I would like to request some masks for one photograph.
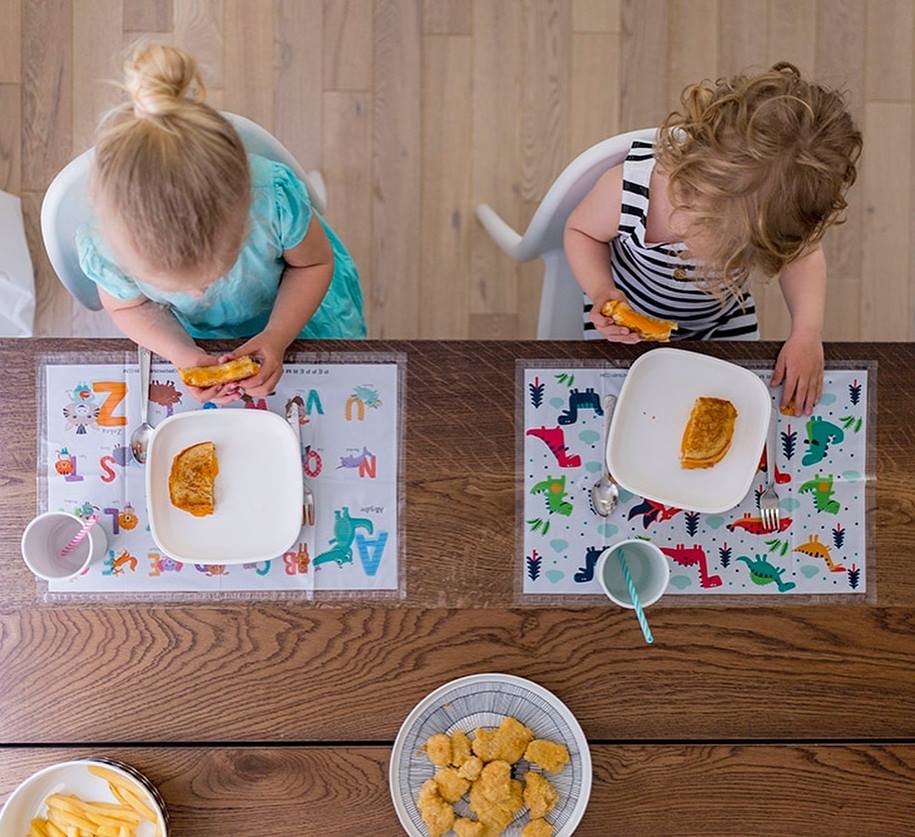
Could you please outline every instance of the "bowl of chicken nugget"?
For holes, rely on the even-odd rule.
[[[590,753],[583,731],[572,713],[558,697],[537,684],[520,677],[496,673],[474,675],[453,680],[430,693],[407,716],[394,743],[389,770],[389,783],[394,806],[406,834],[422,837],[566,837],[573,834],[584,813],[590,795],[592,772]]]

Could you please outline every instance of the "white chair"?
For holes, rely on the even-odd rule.
[[[49,260],[62,283],[76,300],[86,308],[96,311],[102,308],[95,283],[85,276],[80,268],[75,239],[77,230],[91,215],[88,194],[89,178],[94,149],[89,149],[74,159],[58,173],[48,188],[43,200],[41,212],[42,235]],[[325,184],[319,171],[306,172],[287,149],[274,137],[257,123],[236,114],[222,113],[236,129],[246,149],[250,152],[288,165],[306,186],[313,206],[321,215],[326,211],[327,198]]]
[[[582,292],[573,275],[563,250],[563,233],[568,216],[592,188],[603,173],[624,161],[634,140],[654,141],[658,129],[644,129],[619,135],[596,144],[582,153],[558,176],[537,208],[523,236],[510,227],[487,203],[476,207],[477,218],[499,247],[512,258],[522,262],[542,257],[545,265],[544,279],[539,312],[537,339],[580,339],[584,337]]]

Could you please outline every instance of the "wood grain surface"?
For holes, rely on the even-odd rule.
[[[577,832],[578,837],[619,834],[629,837],[681,834],[826,835],[898,835],[909,833],[915,813],[915,747],[910,745],[780,746],[766,745],[658,746],[617,746],[591,745],[594,779],[589,807]],[[116,758],[137,767],[157,785],[171,814],[171,832],[180,837],[255,837],[392,835],[400,832],[387,787],[389,748],[374,746],[310,747],[273,747],[49,749],[0,750],[0,803],[29,773],[60,760],[95,755]]]
[[[0,341],[0,358],[11,392],[0,418],[0,643],[0,742],[390,740],[409,708],[436,685],[461,674],[497,669],[533,678],[566,700],[592,739],[826,739],[915,737],[915,681],[912,672],[915,593],[910,557],[915,541],[915,438],[909,418],[915,398],[915,347],[907,345],[830,345],[830,359],[878,360],[877,605],[662,607],[653,611],[657,646],[646,648],[632,618],[608,607],[525,608],[515,600],[515,359],[632,360],[642,349],[580,343],[322,343],[321,350],[403,351],[407,354],[406,495],[407,599],[394,605],[212,602],[95,607],[40,603],[33,580],[18,558],[18,537],[35,508],[36,447],[34,429],[36,364],[40,352],[71,350],[88,360],[93,349],[129,349],[129,343],[100,341]],[[704,345],[699,350],[737,359],[772,359],[777,348],[770,344]]]
[[[116,91],[103,80],[118,77],[122,48],[141,36],[186,47],[199,58],[211,103],[263,122],[308,167],[323,170],[330,196],[328,217],[356,259],[364,284],[369,334],[376,338],[436,336],[529,338],[535,325],[542,263],[519,266],[500,250],[472,217],[475,205],[487,201],[514,227],[523,232],[549,184],[574,157],[592,143],[622,131],[659,124],[688,83],[788,59],[813,79],[846,91],[851,111],[865,135],[865,155],[849,200],[848,223],[830,230],[824,240],[830,275],[826,339],[906,340],[915,337],[915,297],[907,291],[915,274],[908,196],[913,192],[913,8],[908,0],[383,0],[0,0],[0,188],[19,194],[32,192],[37,205],[52,176],[88,143],[93,125]],[[755,289],[763,336],[780,340],[787,335],[788,315],[776,283]],[[39,308],[36,334],[65,336],[90,334],[63,304]],[[471,276],[456,288],[447,250],[455,239],[470,238]],[[64,288],[55,280],[45,291],[70,303]],[[41,261],[41,240],[30,241],[33,261]],[[430,214],[429,198],[441,201]]]

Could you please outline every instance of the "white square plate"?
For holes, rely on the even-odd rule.
[[[771,399],[768,389],[756,374],[737,365],[701,354],[666,347],[648,352],[633,363],[623,384],[613,416],[607,447],[607,467],[618,484],[632,493],[667,505],[707,513],[720,513],[737,506],[750,490],[765,442],[771,411]],[[683,432],[696,399],[701,396],[722,398],[733,402],[738,414],[731,447],[722,461],[707,469],[683,469],[680,464],[680,449]]]
[[[293,430],[281,417],[268,411],[248,409],[216,409],[179,413],[165,420],[155,429],[148,452],[146,480],[148,510],[151,534],[161,550],[178,561],[192,563],[236,564],[274,559],[285,552],[298,537],[302,524],[303,480],[299,443]],[[173,506],[169,499],[168,480],[173,458],[188,446],[211,440],[215,444],[219,470],[215,483],[215,512],[207,517],[196,517]]]

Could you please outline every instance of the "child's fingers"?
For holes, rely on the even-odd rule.
[[[214,386],[205,388],[193,387],[187,386],[190,393],[194,398],[202,403],[205,403],[212,400],[219,395],[224,385],[220,384]]]
[[[770,384],[773,388],[778,386],[783,382],[785,373],[786,365],[782,354],[780,353],[777,360],[773,373]],[[787,387],[786,387],[782,397],[782,406],[786,406],[788,402],[787,395]]]
[[[814,408],[819,398],[818,388],[816,382],[810,381],[807,385],[807,394],[804,408],[804,412],[808,415],[812,414]]]
[[[798,378],[796,385],[795,402],[799,413],[809,415],[811,410],[808,406],[807,399],[809,386],[807,380],[803,378]]]

